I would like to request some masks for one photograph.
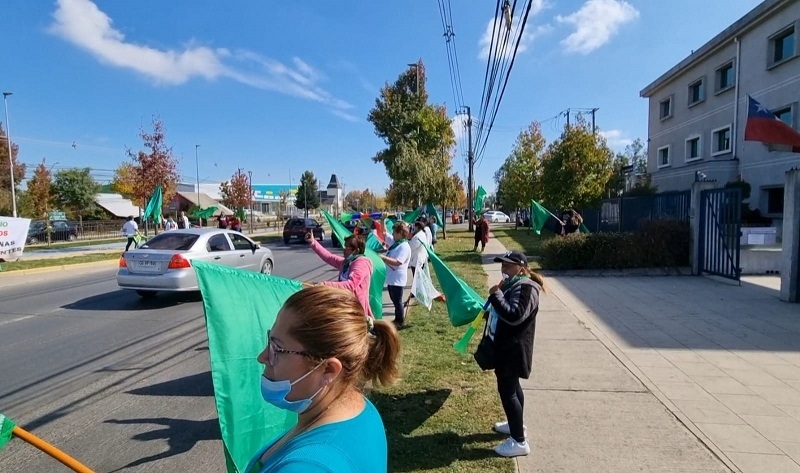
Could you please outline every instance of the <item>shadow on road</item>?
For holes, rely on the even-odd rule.
[[[210,371],[205,372],[191,375],[127,391],[128,394],[151,396],[214,396],[212,377]]]
[[[130,311],[164,309],[186,303],[201,302],[202,298],[199,292],[175,293],[166,292],[157,294],[154,298],[142,299],[134,291],[121,290],[90,296],[62,306],[63,309],[90,311]]]
[[[153,424],[163,426],[163,428],[134,435],[131,439],[143,442],[157,440],[166,440],[169,447],[167,451],[141,458],[113,471],[118,471],[188,452],[200,441],[211,440],[221,440],[221,434],[218,419],[212,419],[200,421],[159,417],[160,418],[126,419],[113,419],[105,421],[105,423],[123,425]]]

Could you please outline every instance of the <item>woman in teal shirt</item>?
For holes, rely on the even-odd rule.
[[[265,367],[261,382],[262,394],[266,402],[298,414],[298,422],[294,427],[256,452],[245,473],[382,473],[387,471],[387,447],[384,427],[376,407],[362,394],[366,381],[386,385],[396,381],[399,349],[399,340],[396,330],[391,324],[366,317],[363,308],[350,291],[324,286],[315,286],[301,290],[286,301],[267,337],[267,346],[257,358]]]

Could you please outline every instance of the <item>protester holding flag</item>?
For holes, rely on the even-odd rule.
[[[318,284],[344,289],[352,292],[362,306],[367,316],[373,318],[369,297],[370,293],[370,283],[373,271],[372,262],[365,256],[366,242],[362,235],[351,235],[344,240],[343,256],[333,255],[312,237],[310,232],[305,235],[305,240],[310,244],[310,248],[327,264],[339,270],[338,280],[322,282]]]
[[[392,235],[386,235],[387,244],[390,245],[386,254],[379,254],[379,256],[387,266],[386,275],[386,279],[387,289],[391,300],[394,306],[395,314],[394,325],[399,329],[404,326],[404,316],[403,295],[404,289],[407,284],[409,263],[411,258],[411,248],[408,242],[409,231],[406,223],[402,221],[398,221],[393,226]]]
[[[125,223],[123,224],[122,231],[123,235],[127,238],[127,243],[124,251],[129,251],[130,246],[133,244],[134,248],[138,248],[138,244],[136,238],[139,232],[138,225],[135,220],[133,216],[128,216]]]
[[[335,288],[321,286],[303,289],[289,297],[281,309],[271,330],[267,332],[266,347],[257,359],[264,367],[261,383],[261,392],[265,401],[275,406],[298,414],[297,424],[287,432],[265,446],[255,454],[244,472],[249,473],[333,472],[386,473],[388,452],[385,429],[378,410],[363,394],[365,382],[387,385],[396,381],[398,371],[399,339],[396,331],[390,324],[365,317],[362,306],[350,292]]]
[[[531,373],[536,317],[539,306],[539,293],[544,290],[543,278],[529,269],[526,255],[515,250],[493,260],[502,264],[501,269],[503,280],[501,284],[490,289],[488,300],[491,306],[488,320],[489,336],[493,340],[495,373],[497,378],[498,393],[508,421],[494,424],[494,431],[511,436],[494,448],[495,452],[504,457],[512,457],[530,454],[530,448],[527,442],[523,418],[524,395],[520,383],[520,378],[528,378]]]
[[[483,252],[487,243],[489,238],[489,224],[484,214],[481,214],[479,218],[473,222],[475,226],[474,234],[475,244],[473,251],[477,251],[479,242],[481,246],[481,252]]]
[[[570,209],[563,214],[562,229],[561,235],[565,236],[579,231],[583,221],[582,217],[574,210]]]

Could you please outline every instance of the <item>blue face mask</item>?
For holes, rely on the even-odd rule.
[[[276,407],[299,414],[303,413],[309,408],[312,403],[314,398],[321,392],[324,387],[322,387],[309,398],[295,401],[290,401],[286,399],[292,389],[292,386],[305,378],[319,367],[322,363],[315,367],[298,379],[293,382],[287,380],[277,381],[270,380],[266,376],[262,375],[261,380],[261,391],[263,399]]]

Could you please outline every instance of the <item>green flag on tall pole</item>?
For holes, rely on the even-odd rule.
[[[552,214],[545,208],[535,200],[531,200],[531,227],[535,232],[535,233],[540,235],[541,231],[548,220]]]
[[[291,295],[301,290],[302,286],[300,282],[193,260],[204,305],[214,392],[228,473],[243,472],[252,456],[268,442],[289,429],[296,423],[296,415],[266,403],[261,396],[260,383],[264,368],[256,359],[266,345],[266,333],[273,326],[279,310]]]
[[[367,241],[368,245],[365,251],[365,256],[369,258],[373,266],[373,272],[370,280],[369,301],[371,310],[375,319],[382,319],[383,313],[383,289],[386,278],[386,265],[375,250],[371,248],[377,240],[381,247],[383,246],[371,232],[367,237]],[[352,233],[346,227],[327,212],[323,210],[322,213],[331,227],[332,231],[342,244]]]
[[[431,203],[426,204],[426,210],[428,215],[436,217],[438,225],[440,225],[443,229],[445,226],[445,221],[442,217],[437,208]]]
[[[472,323],[483,307],[486,301],[475,290],[464,281],[453,273],[451,269],[426,245],[430,262],[437,277],[441,293],[445,295],[448,314],[451,324],[456,327]]]
[[[2,450],[3,446],[10,441],[14,429],[16,425],[11,419],[0,413],[0,450]]]
[[[163,200],[162,189],[161,185],[158,185],[155,190],[153,194],[150,198],[146,206],[143,216],[144,220],[151,218],[157,222],[161,221],[161,215],[163,204]]]
[[[409,213],[405,213],[402,218],[402,220],[406,222],[406,223],[413,224],[419,217],[422,211],[422,207],[415,209],[414,211]]]
[[[479,186],[476,192],[473,210],[475,215],[482,215],[486,196],[486,190],[481,186]]]

